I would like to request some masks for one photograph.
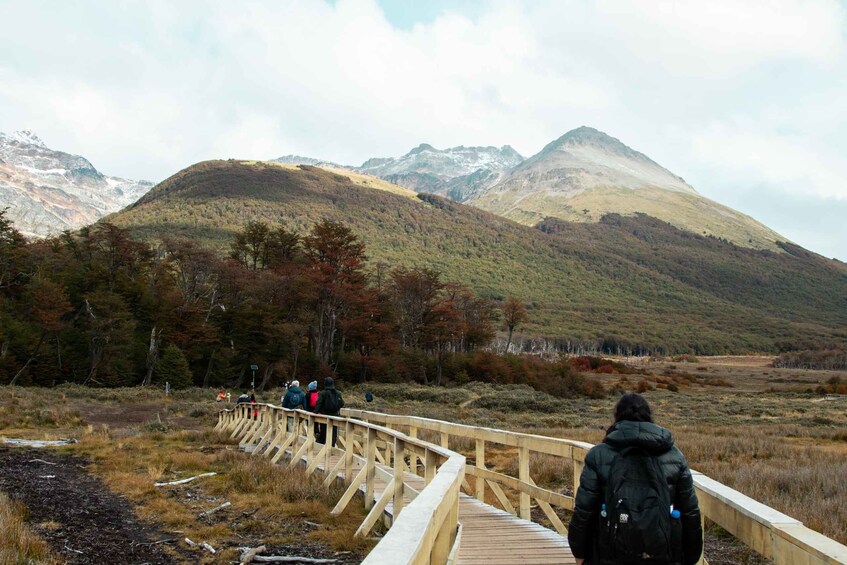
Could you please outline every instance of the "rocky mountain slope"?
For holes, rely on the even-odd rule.
[[[508,145],[499,148],[493,147],[466,147],[462,146],[439,150],[428,144],[422,144],[399,158],[373,158],[368,160],[359,167],[352,167],[356,171],[377,176],[395,184],[420,192],[443,195],[460,202],[467,200],[498,181],[503,172],[510,169],[523,161],[523,157]]]
[[[646,156],[604,133],[590,127],[581,127],[567,133],[549,144],[540,152],[511,169],[499,182],[474,195],[467,203],[529,225],[534,225],[549,217],[585,222],[595,222],[608,213],[631,214],[644,213],[696,234],[716,236],[747,247],[776,250],[778,242],[786,239],[748,216],[700,195],[686,182]]]
[[[371,264],[430,267],[443,272],[446,280],[460,280],[494,301],[515,295],[529,304],[530,323],[524,328],[537,335],[546,335],[559,344],[587,343],[615,350],[714,353],[767,351],[847,340],[847,266],[785,243],[779,252],[752,249],[683,231],[652,217],[609,215],[596,223],[547,220],[536,227],[524,226],[486,212],[433,195],[419,194],[364,175],[353,176],[320,168],[242,161],[211,161],[196,164],[163,181],[134,205],[105,218],[147,241],[180,235],[224,252],[246,221],[259,220],[303,232],[324,218],[347,223],[366,244]]]
[[[48,148],[35,134],[28,130],[8,134],[0,133],[0,206],[9,208],[8,216],[19,230],[30,236],[44,236],[58,233],[67,229],[76,229],[94,222],[104,215],[118,210],[134,202],[153,187],[153,183],[106,176],[100,172],[85,158]]]

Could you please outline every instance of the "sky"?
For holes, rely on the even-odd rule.
[[[353,165],[375,156],[400,156],[424,141],[440,148],[460,145],[511,145],[527,157],[571,129],[587,124],[608,133],[686,179],[701,194],[749,214],[790,239],[827,257],[847,258],[847,0],[693,1],[578,0],[492,1],[343,0],[210,2],[120,1],[63,2],[0,0],[5,27],[0,39],[0,131],[34,130],[50,147],[85,156],[104,174],[158,181],[195,162],[213,158],[271,158],[292,153]]]

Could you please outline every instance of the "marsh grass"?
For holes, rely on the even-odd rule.
[[[32,564],[57,565],[62,562],[57,556],[50,551],[46,542],[39,538],[28,525],[28,512],[25,506],[19,501],[10,499],[0,491],[0,563],[9,564]]]

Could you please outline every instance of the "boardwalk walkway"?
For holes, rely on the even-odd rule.
[[[455,562],[460,565],[545,565],[574,564],[575,560],[570,551],[566,538],[542,526],[518,517],[464,494],[460,494],[459,507],[459,521],[461,525],[461,546]],[[407,486],[419,491],[424,488],[424,478],[406,472],[404,481]],[[387,486],[387,481],[378,474],[375,479],[374,500],[378,499]],[[311,453],[300,455],[304,465],[313,460],[321,444],[317,444]],[[353,465],[354,475],[361,470],[365,463],[364,458],[356,456]],[[334,455],[330,457],[330,470],[337,465],[341,456]],[[391,473],[393,469],[381,464],[377,466],[387,473]],[[388,515],[392,515],[393,505],[389,502],[385,510]],[[285,459],[290,460],[292,449],[287,449]],[[320,463],[317,468],[324,472],[325,463]],[[344,471],[339,471],[338,478],[344,480]],[[405,497],[406,505],[412,501],[409,497]],[[363,484],[360,491],[366,491]]]

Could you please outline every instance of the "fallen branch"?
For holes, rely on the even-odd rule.
[[[256,556],[253,561],[260,563],[295,563],[318,564],[323,564],[336,563],[338,559],[319,559],[297,556]]]
[[[242,554],[240,559],[240,563],[244,564],[252,562],[258,553],[264,552],[266,549],[266,545],[262,545],[255,548],[244,548],[245,550]]]
[[[58,463],[46,461],[41,459],[32,459],[27,462],[32,463],[40,463],[54,466]]]
[[[188,483],[193,481],[199,478],[213,476],[219,474],[215,472],[208,472],[210,473],[205,473],[192,477],[185,479],[170,482],[158,483],[154,483],[154,486],[157,487],[177,485]]]
[[[205,542],[197,543],[193,541],[186,537],[184,540],[190,547],[200,547],[214,554],[217,552],[212,546]]]
[[[203,512],[199,514],[200,519],[201,518],[209,516],[227,507],[231,506],[231,502],[227,501],[219,506]]]

